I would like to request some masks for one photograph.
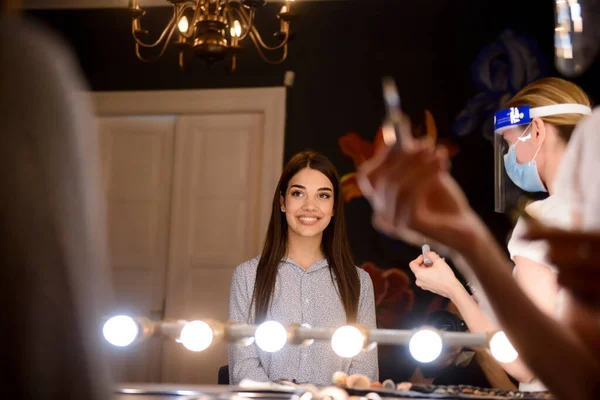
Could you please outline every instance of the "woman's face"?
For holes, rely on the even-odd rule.
[[[334,214],[334,190],[332,182],[322,172],[307,167],[301,170],[290,179],[285,196],[281,196],[280,201],[282,210],[285,214],[288,225],[288,233],[304,237],[311,237],[322,235],[322,233],[329,224]]]
[[[515,149],[517,161],[520,164],[525,164],[533,160],[537,153],[540,145],[536,139],[535,131],[534,133],[535,128],[532,124],[525,128],[521,127],[512,128],[505,131],[502,134],[505,141],[509,146],[515,145]]]

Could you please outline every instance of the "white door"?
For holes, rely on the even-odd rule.
[[[283,160],[283,138],[285,119],[285,88],[280,88],[123,92],[93,93],[100,124],[105,187],[109,202],[109,224],[114,286],[118,297],[114,311],[150,317],[154,320],[212,318],[225,322],[227,318],[229,287],[234,268],[243,261],[259,254],[267,227],[273,192],[280,174]],[[137,347],[112,350],[114,371],[118,381],[150,382],[216,383],[218,368],[227,362],[227,348],[223,343],[202,353],[191,353],[179,344],[155,338]]]
[[[165,290],[165,277],[167,261],[172,166],[173,162],[173,142],[176,117],[109,117],[99,118],[104,185],[108,203],[108,221],[113,285],[116,301],[112,309],[113,313],[123,313],[136,316],[141,315],[160,320],[164,312]],[[159,382],[161,378],[160,364],[162,343],[158,341],[148,341],[139,345],[122,349],[111,348],[111,357],[113,372],[117,381]]]
[[[269,179],[262,179],[263,114],[229,114],[181,117],[177,122],[176,135],[173,203],[166,313],[168,318],[181,319],[195,319],[212,318],[223,322],[227,321],[230,282],[234,268],[242,262],[259,254],[264,234],[259,223],[260,210],[265,205],[258,205],[263,185],[269,185],[270,191],[275,189]],[[174,343],[165,344],[164,379],[168,382],[195,383],[216,383],[218,368],[227,363],[227,347],[223,342],[200,353],[193,353]]]

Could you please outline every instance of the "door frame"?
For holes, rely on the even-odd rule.
[[[263,156],[261,176],[263,180],[259,197],[259,227],[262,237],[266,234],[270,214],[273,191],[278,182],[283,166],[286,102],[286,87],[272,87],[267,88],[206,89],[192,90],[138,91],[114,92],[91,92],[92,98],[98,117],[117,116],[156,115],[190,115],[244,113],[261,113],[264,117],[264,139],[262,152]],[[260,253],[262,249],[262,242],[255,252]]]

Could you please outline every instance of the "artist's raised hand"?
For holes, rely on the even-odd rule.
[[[373,220],[375,227],[388,234],[416,244],[422,243],[423,235],[440,243],[458,250],[468,247],[483,225],[471,208],[463,192],[448,171],[449,162],[445,152],[433,149],[422,141],[414,140],[401,150],[385,148],[368,161],[362,164],[358,172],[358,180],[361,190],[373,207]]]

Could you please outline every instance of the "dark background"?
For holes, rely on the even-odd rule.
[[[169,52],[155,64],[144,64],[135,57],[129,14],[119,9],[29,11],[32,15],[58,30],[74,48],[92,90],[101,91],[283,86],[284,71],[295,71],[295,83],[288,91],[285,158],[307,148],[321,152],[330,158],[343,174],[354,171],[352,161],[341,153],[337,139],[349,132],[356,132],[370,140],[375,136],[384,113],[381,92],[381,76],[390,74],[396,78],[408,114],[418,122],[425,107],[433,113],[441,137],[449,138],[461,148],[453,163],[453,174],[465,191],[473,207],[493,231],[500,242],[504,242],[510,228],[508,218],[493,212],[493,146],[479,132],[460,138],[452,135],[451,125],[464,105],[477,91],[472,81],[471,66],[479,51],[507,28],[529,35],[536,41],[551,76],[558,76],[553,66],[554,3],[549,0],[516,0],[494,1],[472,0],[350,0],[295,3],[300,16],[292,25],[297,35],[290,47],[288,60],[280,66],[267,65],[258,56],[249,42],[244,42],[245,50],[239,57],[237,71],[230,75],[223,67],[206,68],[200,61],[191,62],[184,72],[178,69],[176,53]],[[397,267],[408,272],[407,263],[418,255],[418,249],[385,238],[370,227],[370,208],[363,199],[354,199],[347,206],[348,229],[357,265],[370,261],[384,269]],[[380,377],[407,380],[414,367],[400,348],[389,357],[382,359]],[[415,299],[414,307],[401,325],[406,328],[421,322],[434,297],[411,284]],[[270,4],[258,13],[258,27],[267,41],[278,26],[275,16],[281,5]],[[170,8],[151,8],[143,21],[144,27],[154,33],[162,28],[170,16]],[[598,62],[586,74],[576,80],[593,99],[599,97]]]

